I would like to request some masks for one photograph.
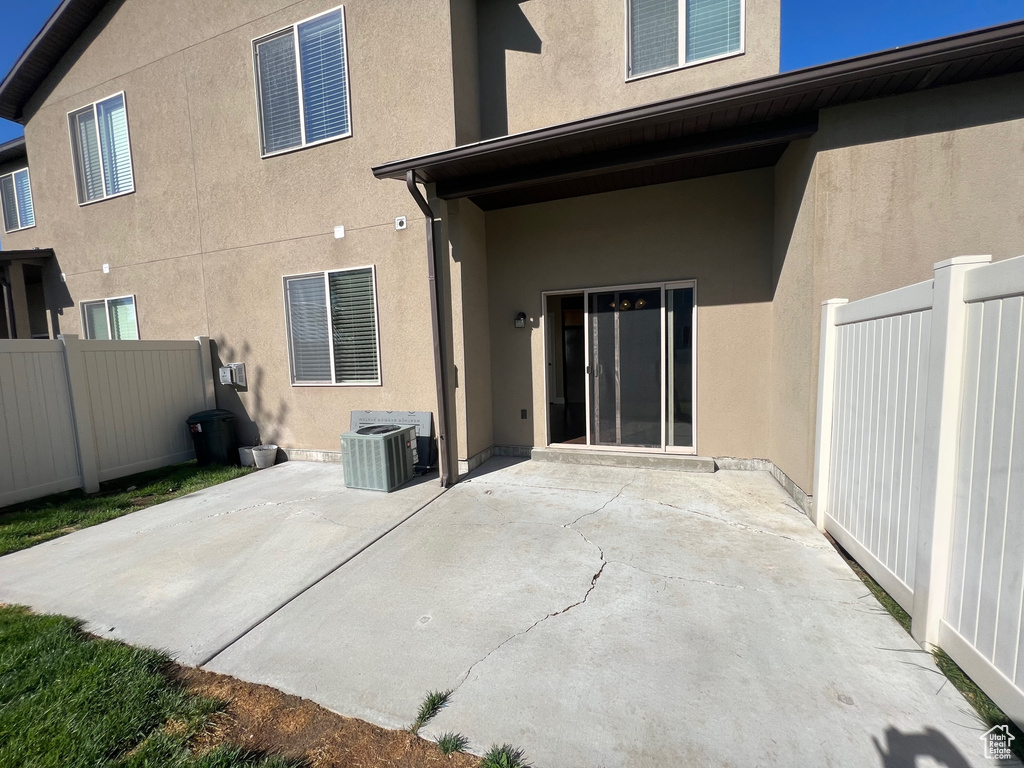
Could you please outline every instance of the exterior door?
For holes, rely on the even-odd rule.
[[[589,404],[589,445],[649,448],[663,448],[665,419],[664,376],[664,288],[658,285],[610,289],[587,292],[587,308]]]

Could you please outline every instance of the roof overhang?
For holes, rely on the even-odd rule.
[[[0,84],[0,118],[24,123],[24,107],[46,79],[63,56],[96,18],[108,0],[63,0],[56,9],[26,49]]]
[[[26,145],[24,137],[20,137],[0,144],[0,165],[21,160],[27,160],[27,156]]]
[[[819,109],[1024,71],[1024,22],[1017,22],[751,81],[572,122],[485,141],[419,157],[384,164],[372,169],[377,178],[403,178],[411,170],[422,183],[433,183],[441,199],[468,197],[486,210],[746,169],[775,165],[790,141],[811,135],[816,128]]]
[[[40,266],[45,266],[48,260],[55,258],[55,253],[53,249],[48,248],[44,249],[14,250],[0,250],[0,266],[7,266],[11,263],[16,261],[25,264]]]

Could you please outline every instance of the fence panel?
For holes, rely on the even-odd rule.
[[[206,387],[195,342],[127,342],[81,341],[89,393],[89,402],[96,438],[96,453],[100,480],[106,480],[190,459],[195,455],[185,421],[189,415],[206,407]]]
[[[25,341],[0,341],[0,455],[8,457],[0,462],[0,507],[79,486],[80,474],[63,348],[59,341]]]
[[[948,584],[939,642],[1011,715],[1024,718],[1024,634],[1021,615],[1024,602],[1024,453],[1024,384],[1021,380],[1024,360],[1024,259],[1013,259],[973,271],[966,279],[967,320],[963,360],[963,385]]]
[[[912,605],[920,500],[917,493],[922,472],[921,442],[923,438],[931,316],[931,282],[839,307],[836,312],[835,365],[830,477],[823,525],[905,609]]]
[[[192,413],[215,407],[209,340],[202,336],[193,341],[83,341],[70,334],[54,341],[0,340],[0,507],[80,486],[88,491],[98,490],[99,482],[187,460],[195,455],[185,419]]]

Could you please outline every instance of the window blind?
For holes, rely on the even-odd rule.
[[[630,74],[637,75],[679,65],[679,0],[632,0],[630,8],[631,59]]]
[[[80,203],[104,198],[104,190],[95,116],[92,106],[72,116],[72,134],[77,170]]]
[[[292,33],[288,32],[256,44],[263,148],[265,154],[297,146],[302,143],[294,41]]]
[[[5,231],[13,231],[20,228],[17,199],[13,175],[7,175],[0,178],[0,207],[2,207]]]
[[[29,173],[27,169],[13,173],[13,180],[20,228],[27,228],[35,225],[33,204],[30,186]]]
[[[108,327],[106,303],[104,300],[83,303],[83,310],[85,325],[86,338],[96,340],[109,340],[110,336]]]
[[[378,343],[373,278],[371,268],[328,273],[331,307],[336,383],[370,383],[379,381]]]
[[[111,336],[118,340],[139,340],[135,303],[132,297],[122,298],[109,300],[109,321],[112,332]]]
[[[324,278],[322,273],[314,276],[287,279],[286,284],[286,295],[288,310],[293,376],[295,382],[332,382],[328,317]]]
[[[686,0],[686,61],[692,62],[740,50],[740,32],[741,0]]]
[[[123,93],[97,104],[97,112],[99,132],[99,141],[105,184],[105,194],[109,196],[132,191],[133,183],[131,159],[125,103]]]
[[[305,132],[307,143],[349,133],[349,118],[342,15],[339,9],[298,25],[298,43],[300,58]]]

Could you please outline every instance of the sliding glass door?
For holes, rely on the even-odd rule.
[[[663,289],[659,287],[589,292],[587,305],[591,367],[591,445],[658,448],[662,443],[662,324]]]
[[[584,292],[585,359],[587,426],[586,445],[597,447],[693,453],[695,449],[696,421],[695,394],[695,285],[693,281],[601,288]]]

